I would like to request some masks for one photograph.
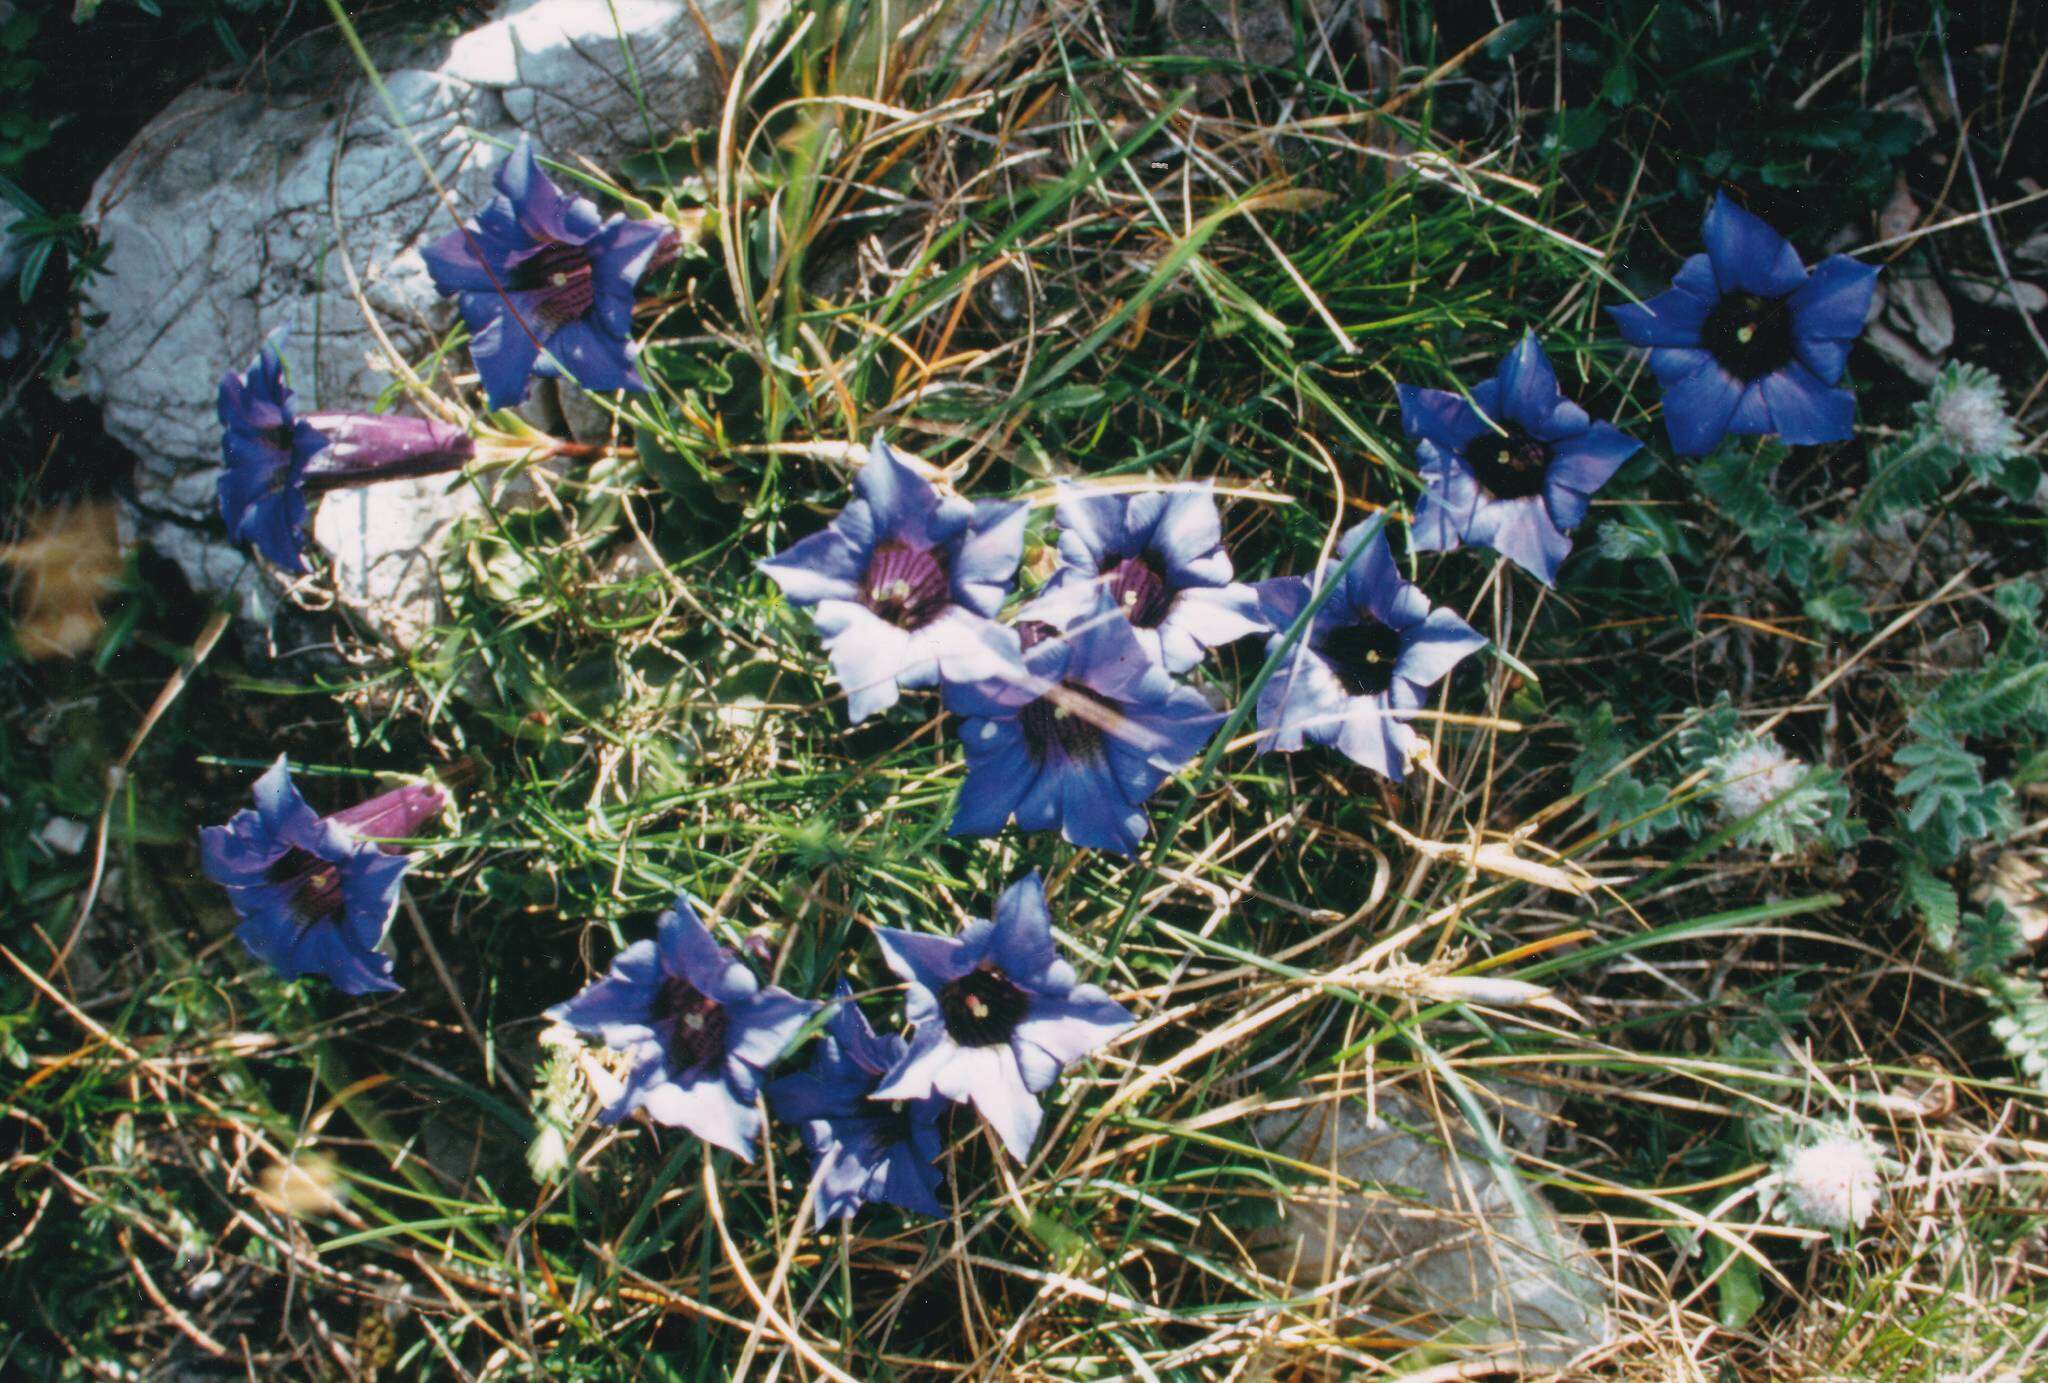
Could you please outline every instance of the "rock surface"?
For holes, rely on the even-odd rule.
[[[108,432],[139,455],[134,502],[137,534],[176,560],[199,591],[235,595],[245,616],[262,621],[276,608],[277,590],[226,538],[214,509],[219,440],[213,402],[220,373],[245,366],[271,328],[289,328],[288,360],[301,408],[369,408],[392,376],[350,285],[351,265],[366,302],[400,353],[419,359],[455,319],[434,293],[417,247],[454,225],[421,159],[465,213],[481,204],[502,151],[524,129],[557,161],[606,160],[715,120],[729,67],[755,20],[771,23],[778,6],[737,0],[505,0],[486,23],[454,39],[387,41],[374,50],[387,87],[417,145],[417,156],[339,40],[312,40],[290,76],[261,89],[202,83],[179,95],[98,179],[86,212],[110,253],[85,307],[105,320],[86,336],[79,361],[82,386],[104,408]],[[432,541],[480,503],[472,486],[409,482],[324,500],[312,532],[330,556],[342,600],[385,636],[405,642],[431,623],[438,608]]]
[[[1530,1192],[1534,1215],[1525,1215],[1502,1170],[1460,1145],[1468,1132],[1454,1127],[1452,1145],[1437,1137],[1438,1118],[1398,1089],[1378,1090],[1373,1114],[1357,1099],[1262,1116],[1253,1126],[1261,1143],[1286,1157],[1333,1171],[1359,1185],[1355,1191],[1304,1185],[1281,1205],[1281,1223],[1259,1243],[1268,1269],[1307,1288],[1340,1285],[1337,1300],[1385,1331],[1453,1343],[1476,1355],[1533,1368],[1555,1368],[1613,1338],[1598,1265],[1583,1239]],[[1541,1152],[1551,1113],[1520,1088],[1501,1092],[1505,1140]]]

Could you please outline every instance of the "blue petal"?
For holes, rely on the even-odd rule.
[[[1533,331],[1527,331],[1503,361],[1497,374],[1502,420],[1517,422],[1532,432],[1538,431],[1549,423],[1561,397],[1554,370]]]
[[[1703,226],[1703,239],[1722,293],[1747,292],[1767,298],[1782,298],[1796,291],[1807,281],[1807,274],[1794,248],[1771,227],[1721,194],[1717,194]]]
[[[749,1000],[728,1005],[727,1056],[758,1069],[764,1069],[780,1057],[813,1013],[823,1006],[817,1001],[799,998],[778,987],[768,987]]]
[[[471,328],[471,354],[485,389],[487,405],[493,409],[514,407],[526,398],[533,370],[540,354],[540,346],[531,333],[500,304],[480,329],[471,315],[470,304],[478,294],[464,299],[464,315]]]
[[[1231,580],[1232,570],[1227,553],[1222,551],[1222,523],[1210,483],[1173,486],[1160,497],[1160,509],[1148,550],[1159,559],[1170,587],[1177,589],[1193,586],[1215,586]]]
[[[908,632],[884,620],[862,605],[831,599],[816,606],[813,618],[830,654],[835,678],[847,695],[849,720],[856,724],[897,704],[901,688],[919,688],[938,684],[938,663]]]
[[[685,980],[701,994],[722,1003],[734,1003],[753,997],[758,984],[731,951],[718,945],[687,895],[679,893],[670,909],[663,913],[658,921],[656,939],[663,973]]]
[[[607,974],[570,999],[549,1007],[544,1015],[551,1020],[600,1037],[608,1047],[622,1049],[653,1038],[649,1017],[662,977],[657,945],[653,940],[645,939],[633,943],[615,957]]]
[[[1633,346],[1695,348],[1699,346],[1704,323],[1719,295],[1704,298],[1681,287],[1675,287],[1649,299],[1642,305],[1627,304],[1612,306],[1607,309],[1623,339]],[[1695,256],[1704,264],[1706,256]]]
[[[1052,938],[1050,916],[1039,870],[1034,869],[1007,887],[996,904],[990,954],[1004,973],[1018,983],[1033,986],[1051,984],[1063,988],[1073,983],[1073,971],[1060,960]]]
[[[973,506],[956,496],[942,496],[932,482],[905,463],[878,434],[871,444],[870,457],[855,477],[855,488],[868,505],[879,537],[895,539],[914,547],[935,547],[947,543],[965,529],[973,514]]]
[[[1011,591],[1021,559],[1029,507],[1021,502],[979,501],[973,507],[966,528],[952,552],[952,587],[955,600],[982,616],[994,617]]]
[[[1850,341],[1861,334],[1867,318],[1879,269],[1846,256],[1835,254],[1815,267],[1806,284],[1789,298],[1795,335],[1803,340],[1815,338]],[[1824,382],[1832,383],[1836,375],[1827,375]]]
[[[1393,671],[1394,676],[1424,687],[1433,685],[1461,661],[1486,645],[1488,641],[1452,610],[1437,607],[1405,640]]]
[[[439,237],[421,248],[420,253],[438,293],[445,298],[461,292],[495,293],[501,286],[479,256],[475,229],[466,226]]]
[[[1425,483],[1411,526],[1411,546],[1417,551],[1449,551],[1460,547],[1481,495],[1476,477],[1457,454],[1438,447],[1434,442],[1424,441],[1417,447],[1421,475]]]
[[[948,831],[953,836],[977,836],[997,834],[1008,821],[1021,801],[1034,787],[1041,771],[1033,760],[1021,729],[1013,720],[969,719],[962,727],[963,742],[969,746],[968,769]]]
[[[1096,985],[1079,985],[1063,996],[1034,998],[1025,1017],[1014,1032],[1012,1041],[1018,1048],[1033,1047],[1050,1059],[1051,1075],[1047,1077],[1044,1066],[1024,1066],[1025,1086],[1035,1092],[1048,1088],[1059,1071],[1094,1052],[1134,1024],[1130,1013]]]
[[[1768,407],[1770,418],[1782,440],[1790,444],[1810,445],[1846,441],[1853,435],[1854,396],[1846,389],[1828,387],[1803,366],[1795,363],[1758,381],[1757,387]]]
[[[1390,693],[1352,698],[1334,738],[1337,748],[1359,765],[1397,782],[1405,780],[1408,751],[1420,738],[1395,712]]]
[[[760,1115],[751,1102],[740,1101],[717,1068],[680,1077],[669,1071],[665,1060],[657,1059],[655,1069],[642,1076],[647,1067],[635,1072],[621,1103],[624,1107],[618,1116],[643,1108],[656,1123],[685,1128],[703,1141],[729,1150],[746,1161],[752,1161],[760,1127]]]
[[[643,391],[647,388],[634,364],[629,341],[601,330],[587,317],[562,326],[546,338],[546,354],[536,364],[535,373],[553,378],[565,370],[583,390],[595,393],[608,393],[622,390]]]
[[[1711,360],[1685,379],[1666,384],[1664,391],[1665,427],[1675,450],[1681,455],[1700,455],[1711,451],[1727,432],[1729,421],[1742,395],[1742,386]]]
[[[1306,743],[1333,743],[1340,730],[1343,714],[1350,699],[1326,660],[1311,649],[1298,645],[1263,687],[1257,708],[1261,752],[1295,752]]]
[[[1469,537],[1473,543],[1487,546],[1509,558],[1546,585],[1553,584],[1559,568],[1571,549],[1571,541],[1553,524],[1547,506],[1539,496],[1507,501],[1496,501],[1482,506],[1475,518]]]
[[[860,597],[860,584],[873,554],[851,543],[837,524],[800,540],[776,556],[757,562],[757,569],[776,582],[791,605],[801,607],[832,599],[854,602]]]
[[[1400,384],[1397,389],[1404,432],[1412,441],[1428,440],[1454,451],[1462,452],[1468,444],[1489,430],[1487,423],[1462,396],[1451,392]]]
[[[1057,486],[1056,518],[1060,531],[1059,549],[1074,566],[1093,576],[1104,567],[1136,554],[1137,547],[1131,540],[1124,517],[1128,496],[1118,493],[1094,493],[1086,487],[1062,479]]]
[[[886,964],[898,976],[931,994],[969,971],[979,959],[958,939],[887,928],[875,928],[874,935]]]
[[[1200,663],[1206,651],[1258,633],[1272,632],[1256,592],[1248,584],[1232,583],[1224,586],[1191,588],[1180,592],[1155,630],[1149,631],[1159,642],[1161,661],[1169,673],[1182,674]]]

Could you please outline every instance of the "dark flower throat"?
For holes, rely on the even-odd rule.
[[[1030,996],[992,967],[976,969],[940,987],[936,997],[947,1034],[960,1046],[977,1047],[997,1045],[1007,1042],[1028,1012]]]
[[[1148,629],[1156,627],[1165,617],[1172,603],[1172,594],[1160,572],[1142,556],[1124,559],[1102,573],[1108,583],[1109,592],[1134,626]]]
[[[1541,494],[1552,455],[1551,447],[1516,424],[1508,423],[1504,435],[1490,430],[1466,447],[1466,460],[1482,488],[1494,499],[1509,500],[1528,498]]]
[[[949,604],[949,576],[941,554],[931,549],[917,549],[892,540],[878,545],[861,582],[862,603],[884,620],[904,630],[919,630],[942,614]]]
[[[297,847],[291,847],[266,869],[265,878],[269,883],[291,887],[286,905],[304,928],[336,917],[344,908],[339,867]]]
[[[1701,328],[1701,344],[1724,369],[1746,384],[1781,370],[1794,359],[1796,343],[1792,312],[1785,299],[1768,299],[1744,291],[1723,296],[1709,312]]]
[[[1102,732],[1099,722],[1118,714],[1108,701],[1090,689],[1072,682],[1061,682],[1054,691],[1023,706],[1018,717],[1032,761],[1042,764],[1055,746],[1070,759],[1090,763],[1102,754]],[[1016,625],[1022,647],[1027,651],[1045,640],[1057,636],[1057,630],[1044,622],[1027,620]],[[1078,712],[1073,708],[1080,701],[1100,709],[1095,718]]]
[[[725,1053],[728,1019],[724,1007],[701,993],[685,979],[670,976],[663,979],[655,997],[650,1017],[656,1022],[671,1021],[673,1026],[668,1042],[668,1053],[677,1071],[686,1073],[699,1071],[722,1059]]]
[[[536,309],[540,327],[552,331],[584,317],[595,303],[593,263],[587,247],[558,242],[546,243],[509,271],[505,287],[512,291],[537,291],[542,294]]]
[[[1398,632],[1374,617],[1365,614],[1360,622],[1335,629],[1325,636],[1319,649],[1347,693],[1354,696],[1378,695],[1389,689],[1403,643]]]

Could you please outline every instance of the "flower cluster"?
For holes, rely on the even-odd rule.
[[[1061,1073],[1131,1025],[1130,1014],[1097,986],[1081,984],[1055,948],[1042,883],[1035,871],[1003,892],[992,920],[973,921],[956,939],[878,928],[885,961],[907,981],[911,1037],[876,1034],[843,983],[810,1067],[761,1085],[761,1072],[778,1059],[821,1005],[760,984],[745,963],[717,944],[685,896],[661,920],[656,940],[636,942],[616,958],[608,975],[547,1015],[628,1055],[630,1074],[599,1118],[611,1124],[638,1110],[750,1160],[761,1131],[759,1093],[777,1118],[796,1126],[814,1158],[815,1209],[820,1225],[878,1201],[930,1216],[940,1215],[940,1120],[948,1103],[971,1103],[1017,1160],[1026,1159],[1043,1117],[1038,1098]]]
[[[601,217],[594,202],[566,194],[542,171],[530,139],[524,137],[494,176],[497,194],[481,213],[421,251],[437,290],[457,300],[489,408],[511,407],[525,400],[531,377],[569,378],[594,391],[645,390],[630,341],[636,282],[675,245],[675,231],[664,223]],[[337,488],[460,471],[477,456],[476,441],[463,429],[430,419],[348,412],[296,413],[286,384],[278,334],[272,336],[246,371],[224,375],[217,395],[224,464],[218,483],[219,511],[233,541],[251,546],[283,571],[303,572],[309,496]]]
[[[1036,591],[1018,592],[1030,508],[1013,500],[972,500],[877,436],[847,504],[824,528],[758,564],[792,606],[809,610],[855,723],[890,710],[907,690],[937,689],[958,724],[966,771],[948,830],[957,837],[1058,830],[1073,845],[1132,855],[1151,829],[1145,804],[1245,712],[1201,672],[1216,649],[1263,637],[1267,654],[1254,705],[1259,753],[1326,745],[1393,782],[1430,763],[1430,742],[1413,727],[1432,689],[1487,640],[1405,578],[1377,518],[1350,530],[1313,573],[1240,581],[1208,483],[1120,488],[1059,483],[1053,569]],[[546,1015],[622,1055],[598,1118],[613,1124],[637,1112],[751,1160],[768,1112],[795,1128],[812,1154],[814,1204],[821,1225],[875,1201],[939,1216],[944,1116],[969,1104],[1012,1157],[1027,1158],[1045,1117],[1039,1099],[1066,1070],[1130,1027],[1133,1015],[1059,956],[1040,876],[1034,869],[956,937],[877,928],[883,961],[905,983],[907,1034],[875,1032],[843,980],[828,1006],[768,984],[716,938],[686,895],[588,987]],[[1849,436],[1854,398],[1839,383],[1877,271],[1838,254],[1809,270],[1781,236],[1720,197],[1705,218],[1705,252],[1688,259],[1665,294],[1611,311],[1626,341],[1649,348],[1674,448],[1701,454],[1732,432],[1822,443]],[[491,203],[423,252],[437,289],[458,303],[488,408],[518,405],[538,375],[601,391],[644,390],[631,331],[637,281],[677,244],[665,223],[625,219],[557,187],[524,137],[497,172]],[[1486,546],[1551,585],[1596,494],[1641,446],[1567,397],[1533,331],[1470,393],[1399,385],[1400,416],[1423,478],[1408,545],[1416,552]],[[281,757],[254,785],[255,806],[201,835],[204,872],[229,892],[247,948],[285,978],[319,974],[350,995],[398,989],[383,943],[411,857],[396,848],[446,806],[438,787],[406,786],[323,818],[306,805]],[[230,533],[285,570],[302,571],[308,496],[333,487],[460,471],[480,454],[471,432],[434,419],[294,410],[276,337],[245,371],[222,378],[220,508]],[[1804,766],[1754,735],[1710,766],[1725,814],[1777,845],[1813,823]],[[1802,1216],[1834,1225],[1860,1224],[1874,1200],[1859,1152],[1840,1139],[1811,1146],[1779,1171]],[[2012,432],[1995,385],[1958,377],[1932,415],[1958,453],[2001,458]],[[817,1024],[811,1065],[771,1078],[771,1070]],[[566,1144],[535,1163],[559,1171]]]
[[[1399,577],[1385,539],[1356,528],[1344,540],[1341,559],[1310,580],[1285,576],[1254,587],[1237,581],[1211,486],[1191,483],[1135,492],[1110,492],[1063,481],[1056,500],[1057,563],[1045,586],[1004,624],[999,614],[1014,589],[1023,546],[1024,506],[960,498],[878,438],[855,481],[856,496],[828,527],[760,564],[794,606],[810,608],[855,722],[895,703],[902,688],[940,686],[946,708],[958,717],[967,770],[949,830],[956,836],[993,835],[1012,822],[1026,832],[1057,830],[1072,844],[1130,855],[1150,830],[1144,806],[1165,780],[1201,754],[1227,717],[1202,689],[1181,680],[1217,646],[1264,634],[1274,657],[1298,642],[1257,703],[1262,748],[1292,752],[1308,741],[1334,745],[1357,762],[1398,781],[1426,748],[1409,724],[1429,688],[1485,640]],[[1321,607],[1305,631],[1290,628],[1314,603]]]

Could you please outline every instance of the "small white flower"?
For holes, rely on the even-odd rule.
[[[1783,1218],[1815,1228],[1837,1231],[1859,1229],[1866,1223],[1887,1190],[1887,1174],[1897,1166],[1884,1157],[1866,1133],[1855,1123],[1844,1122],[1822,1125],[1806,1140],[1786,1147],[1777,1162],[1775,1207]]]
[[[1773,736],[1744,735],[1736,746],[1714,760],[1717,795],[1724,813],[1730,821],[1742,821],[1787,797],[1809,772],[1806,763],[1788,754]]]
[[[1965,458],[2002,459],[2018,451],[2023,441],[2016,425],[2006,410],[2002,388],[1996,376],[1974,367],[1951,365],[1939,378],[1929,396],[1925,412],[1949,448]]]

